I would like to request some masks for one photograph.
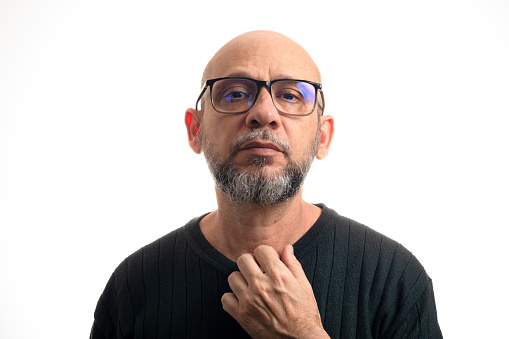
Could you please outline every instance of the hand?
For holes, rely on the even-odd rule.
[[[254,254],[244,254],[240,256],[237,262],[240,271],[233,272],[229,277],[228,281],[233,293],[225,293],[221,299],[224,309],[254,338],[277,338],[282,337],[289,338],[329,338],[322,326],[319,312],[312,288],[299,262],[294,255],[292,246],[284,246],[281,256],[270,246],[262,245],[255,249]]]

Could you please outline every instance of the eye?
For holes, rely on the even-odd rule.
[[[275,98],[279,101],[284,102],[287,104],[293,104],[297,103],[301,101],[302,97],[299,92],[292,89],[283,89],[279,90]]]
[[[246,94],[246,93],[239,91],[227,91],[231,93],[225,93],[224,96],[225,100],[229,102],[233,101],[234,100],[240,100],[247,95]]]
[[[234,112],[247,110],[252,104],[253,98],[256,94],[256,84],[252,80],[237,78],[227,78],[225,79],[221,79],[216,82],[212,88],[212,101],[216,108],[223,112]]]
[[[275,106],[280,111],[285,113],[298,115],[301,114],[307,114],[312,111],[315,100],[315,89],[313,85],[304,81],[294,80],[278,80],[273,83],[272,92]]]
[[[286,100],[290,101],[298,99],[293,94],[289,93],[286,93],[281,96],[281,97]]]

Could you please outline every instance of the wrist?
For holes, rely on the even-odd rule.
[[[330,337],[326,331],[320,325],[320,327],[315,329],[315,330],[310,333],[307,334],[310,336],[306,336],[306,338],[321,339],[330,339]]]

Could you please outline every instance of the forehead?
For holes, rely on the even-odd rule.
[[[250,77],[259,80],[272,80],[286,78],[309,80],[317,82],[321,82],[320,76],[317,67],[307,52],[298,44],[282,35],[266,34],[259,34],[255,35],[242,36],[231,41],[218,51],[211,61],[208,70],[207,79],[229,76],[241,76]]]

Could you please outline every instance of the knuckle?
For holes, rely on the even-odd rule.
[[[274,283],[275,285],[280,287],[283,286],[287,286],[290,282],[290,277],[286,274],[282,273],[280,274],[274,275]]]
[[[251,303],[255,303],[258,301],[263,301],[264,304],[272,299],[272,295],[271,291],[272,287],[265,282],[257,279],[252,282],[251,286],[252,294],[250,299]]]
[[[264,282],[257,279],[256,279],[252,281],[251,288],[254,294],[260,296],[266,294],[268,287]]]
[[[250,286],[253,292],[257,294],[258,294],[265,289],[265,287],[262,281],[259,280],[261,279],[256,279],[256,278],[251,281],[251,285]]]
[[[246,305],[253,305],[254,303],[254,296],[248,293],[243,296],[243,304]],[[247,308],[243,308],[244,310]]]

